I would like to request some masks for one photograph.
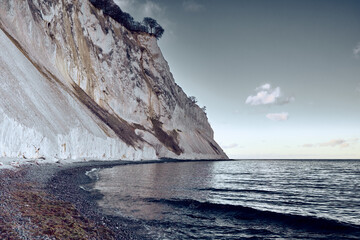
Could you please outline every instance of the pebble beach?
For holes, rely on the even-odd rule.
[[[83,174],[78,176],[79,171],[82,172],[92,168],[95,163],[83,163],[81,164],[62,165],[60,164],[36,164],[17,166],[10,169],[0,169],[0,238],[3,239],[137,239],[135,235],[130,232],[126,231],[125,226],[120,226],[101,214],[95,203],[94,198],[102,197],[95,193],[88,193],[77,186],[78,177],[87,177]]]

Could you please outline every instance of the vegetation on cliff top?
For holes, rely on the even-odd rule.
[[[111,0],[90,0],[90,3],[97,8],[103,11],[103,13],[109,16],[121,24],[129,30],[133,32],[147,33],[154,36],[158,39],[160,39],[164,33],[164,29],[158,24],[156,20],[149,17],[145,17],[142,22],[135,21],[133,17],[129,13],[122,11],[120,7]]]

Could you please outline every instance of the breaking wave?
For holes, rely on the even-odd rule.
[[[148,202],[152,202],[169,205],[178,208],[185,208],[198,211],[211,213],[228,217],[232,217],[239,220],[256,220],[276,222],[299,228],[304,228],[325,231],[333,231],[357,233],[360,234],[360,226],[341,222],[335,220],[317,217],[288,214],[269,211],[264,211],[249,207],[216,203],[202,202],[191,199],[150,199],[143,199]]]

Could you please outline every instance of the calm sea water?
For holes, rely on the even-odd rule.
[[[360,239],[360,161],[314,161],[262,160],[241,161],[191,162],[183,162],[131,165],[120,166],[98,170],[93,169],[89,176],[97,175],[99,179],[94,185],[104,196],[98,203],[107,215],[117,216],[119,221],[126,221],[129,227],[149,239]]]

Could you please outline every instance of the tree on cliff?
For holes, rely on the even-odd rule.
[[[115,4],[113,0],[90,0],[91,4],[97,8],[103,10],[104,14],[109,16],[121,24],[129,30],[135,32],[143,32],[148,33],[154,36],[158,39],[160,39],[164,33],[164,29],[158,24],[156,20],[149,17],[144,18],[142,23],[135,21],[133,17],[127,12],[123,12],[119,6]]]
[[[143,20],[143,25],[147,28],[148,32],[147,30],[148,33],[153,35],[158,39],[160,39],[162,36],[164,32],[164,29],[158,24],[156,20],[149,17],[145,17]]]
[[[197,100],[195,96],[191,96],[189,97],[188,97],[193,104],[196,104],[197,102]]]
[[[148,17],[145,17],[143,20],[143,24],[148,28],[148,32],[151,34],[153,34],[153,29],[155,29],[155,28],[158,24],[156,20],[152,18]]]
[[[161,38],[164,32],[164,29],[159,25],[155,27],[155,33],[154,33],[156,38],[159,39]]]

